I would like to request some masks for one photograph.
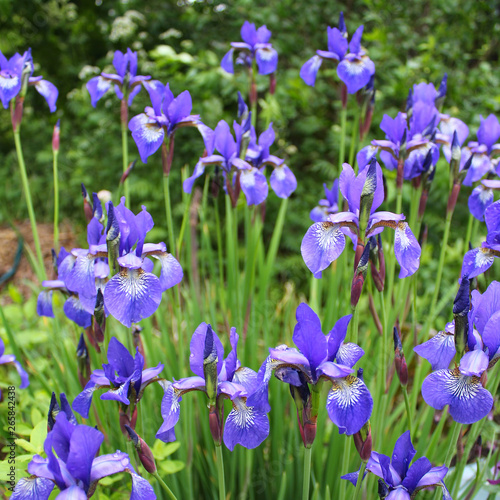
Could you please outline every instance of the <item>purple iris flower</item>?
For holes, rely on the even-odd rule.
[[[421,357],[427,360],[431,365],[433,371],[441,369],[447,369],[455,356],[456,352],[454,333],[455,333],[454,321],[446,324],[444,331],[440,331],[429,340],[419,345],[415,346],[413,350]]]
[[[219,338],[209,324],[201,323],[193,334],[190,345],[190,367],[196,376],[181,379],[172,383],[164,382],[164,395],[161,407],[161,413],[164,421],[155,437],[165,442],[175,441],[175,426],[179,420],[180,412],[179,403],[185,393],[195,390],[203,391],[209,398],[211,432],[219,445],[222,434],[225,445],[232,451],[236,444],[252,449],[260,445],[269,434],[269,421],[267,415],[268,410],[257,401],[251,404],[250,399],[256,387],[257,374],[252,370],[242,366],[237,357],[237,346],[239,337],[235,328],[231,328],[230,337],[231,351],[224,359],[224,349]],[[230,398],[233,407],[223,426],[223,398]]]
[[[368,84],[375,71],[375,65],[368,57],[365,52],[361,47],[361,39],[364,27],[360,25],[353,35],[350,42],[348,42],[346,28],[342,12],[339,19],[339,28],[334,28],[328,27],[327,31],[328,37],[328,51],[317,50],[317,55],[314,56],[303,65],[300,72],[301,77],[307,85],[314,86],[317,73],[324,59],[338,61],[337,73],[341,81],[346,85],[348,93],[353,94]]]
[[[23,389],[29,386],[29,378],[28,374],[21,365],[21,363],[16,359],[15,355],[11,354],[5,354],[5,346],[2,339],[0,337],[0,365],[12,364],[16,369],[21,379],[21,383],[20,388]],[[2,393],[0,389],[0,402],[2,399]]]
[[[278,61],[278,54],[269,41],[272,32],[264,25],[257,29],[253,23],[245,21],[241,29],[241,37],[244,42],[231,42],[231,49],[226,53],[221,62],[222,69],[229,73],[234,73],[233,58],[235,50],[239,53],[236,62],[251,68],[253,60],[255,59],[260,74],[265,75],[276,72]]]
[[[473,278],[483,273],[490,268],[494,261],[494,257],[500,257],[500,200],[493,203],[486,208],[484,216],[487,229],[487,234],[486,241],[482,243],[481,247],[470,250],[465,254],[461,272],[461,276],[468,275],[469,278]]]
[[[310,213],[310,217],[314,222],[318,222],[327,221],[330,214],[334,214],[338,212],[338,206],[339,180],[335,179],[330,190],[327,186],[325,182],[323,185],[326,198],[319,201],[318,206],[313,209]]]
[[[450,414],[456,422],[464,424],[471,424],[480,420],[489,413],[493,405],[493,396],[482,386],[480,378],[482,374],[488,367],[488,355],[479,348],[468,352],[461,358],[459,366],[452,369],[440,369],[427,376],[422,385],[422,395],[426,403],[433,408],[441,410],[448,404]]]
[[[111,388],[101,396],[100,400],[112,400],[119,401],[124,407],[131,407],[130,413],[133,414],[135,407],[142,397],[145,387],[154,382],[160,381],[157,376],[163,369],[163,364],[159,363],[156,367],[144,369],[144,358],[137,349],[134,358],[129,352],[114,336],[109,342],[107,354],[108,364],[104,364],[101,369],[94,370],[89,381],[82,392],[73,401],[73,409],[83,417],[88,418],[93,395],[96,390],[103,388]]]
[[[129,121],[129,128],[136,143],[142,162],[147,163],[148,157],[155,153],[161,146],[166,137],[170,139],[169,158],[170,163],[173,152],[173,139],[175,131],[180,127],[191,126],[197,127],[206,143],[211,140],[213,132],[200,121],[199,115],[191,115],[192,105],[192,99],[187,89],[175,98],[168,85],[164,86],[159,80],[145,83],[151,99],[152,107],[146,107],[145,112],[135,116]]]
[[[236,138],[232,135],[229,125],[223,120],[218,123],[207,149],[207,156],[199,159],[191,177],[184,181],[183,188],[185,192],[191,193],[195,180],[203,174],[207,166],[216,165],[221,167],[225,183],[225,190],[231,197],[234,204],[241,188],[247,200],[248,205],[258,205],[266,199],[269,191],[267,180],[264,174],[265,167],[269,165],[273,167],[273,171],[270,177],[270,185],[278,197],[287,198],[295,191],[297,184],[294,174],[282,159],[270,154],[270,148],[276,139],[272,124],[261,134],[258,139],[254,128],[251,124],[251,113],[238,92],[238,117],[240,123],[234,121],[233,126]],[[221,154],[214,154],[215,149]]]
[[[479,221],[484,221],[484,218],[486,210],[494,201],[494,191],[500,190],[500,180],[488,179],[483,179],[480,184],[473,189],[468,201],[469,212]]]
[[[368,420],[373,409],[373,401],[369,391],[361,378],[354,376],[352,368],[363,355],[364,351],[354,343],[344,343],[348,325],[352,315],[345,316],[339,319],[327,336],[323,334],[318,316],[307,304],[303,303],[298,306],[296,313],[297,322],[292,338],[299,350],[283,345],[269,349],[269,356],[260,368],[258,375],[259,390],[248,400],[270,410],[268,399],[268,386],[273,370],[277,378],[295,387],[307,389],[307,384],[314,386],[327,379],[332,385],[327,397],[326,408],[330,418],[339,428],[339,432],[351,435],[359,431]],[[299,422],[301,426],[301,432],[306,431],[305,422],[299,414]]]
[[[381,478],[386,486],[388,495],[384,497],[388,500],[411,500],[421,489],[439,486],[443,489],[443,499],[452,499],[443,481],[448,470],[447,466],[434,467],[426,457],[419,458],[411,466],[410,464],[417,452],[411,443],[410,432],[406,431],[397,440],[391,457],[373,451],[367,463],[366,470]],[[356,487],[359,471],[345,475],[341,478],[349,481]]]
[[[364,147],[357,155],[358,164],[363,168],[380,150],[380,158],[388,170],[393,170],[402,165],[402,178],[410,180],[424,173],[425,159],[429,153],[432,158],[431,164],[435,166],[439,158],[439,148],[436,141],[446,145],[445,156],[450,155],[452,138],[456,129],[460,145],[468,135],[468,128],[462,121],[439,113],[436,106],[438,101],[444,97],[442,93],[436,90],[432,83],[421,83],[414,85],[409,95],[408,109],[406,113],[399,112],[395,119],[384,114],[380,127],[386,135],[386,139],[372,141],[371,145]],[[437,128],[440,120],[445,120],[440,133]]]
[[[137,75],[137,53],[128,48],[126,54],[119,51],[115,51],[113,60],[113,64],[117,74],[101,73],[101,75],[90,79],[86,86],[91,98],[91,103],[94,108],[97,103],[111,87],[114,83],[114,89],[117,96],[120,100],[128,96],[128,105],[131,105],[136,95],[140,92],[142,83],[150,79],[150,76]]]
[[[156,496],[152,487],[147,480],[136,474],[127,454],[119,451],[112,454],[96,456],[105,436],[97,429],[83,425],[78,425],[70,420],[63,411],[57,415],[55,424],[44,442],[44,448],[47,458],[43,458],[36,454],[28,465],[28,471],[32,476],[20,480],[16,485],[14,493],[11,498],[15,500],[47,500],[51,494],[55,484],[60,491],[56,498],[60,500],[69,498],[83,500],[92,496],[100,479],[115,473],[126,472],[130,474],[132,478],[131,500],[154,500]]]
[[[500,283],[494,280],[482,294],[476,290],[472,290],[472,307],[469,313],[469,321],[468,346],[471,351],[479,349],[485,352],[488,357],[488,370],[500,359]]]
[[[330,215],[327,221],[314,223],[308,230],[302,241],[301,250],[304,261],[311,272],[317,277],[321,277],[321,272],[340,256],[345,247],[345,235],[350,237],[355,249],[359,243],[363,244],[369,237],[377,235],[386,227],[395,228],[396,234],[394,249],[396,257],[401,269],[398,277],[403,278],[414,274],[419,266],[421,249],[403,214],[396,214],[389,212],[376,212],[377,208],[381,205],[384,199],[384,194],[381,168],[373,159],[369,165],[356,176],[351,166],[345,163],[340,178],[340,191],[348,203],[349,211]]]
[[[5,109],[7,109],[11,100],[21,92],[23,84],[23,73],[28,74],[28,85],[33,85],[38,92],[45,98],[51,112],[56,111],[56,103],[58,95],[58,90],[51,82],[44,80],[42,76],[33,77],[33,62],[31,54],[31,48],[22,55],[16,53],[9,60],[0,52],[0,98]]]
[[[477,141],[472,141],[468,143],[467,147],[462,149],[462,153],[461,166],[463,167],[472,154],[473,156],[472,161],[465,178],[463,184],[469,186],[480,179],[485,175],[489,173],[495,174],[500,174],[500,169],[497,162],[493,161],[493,156],[500,154],[500,143],[496,143],[500,138],[500,123],[495,115],[491,114],[486,118],[480,117],[481,123],[477,133]]]

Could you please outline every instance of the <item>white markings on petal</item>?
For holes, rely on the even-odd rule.
[[[340,379],[335,379],[333,382],[332,388],[328,395],[328,402],[333,400],[340,408],[345,409],[356,404],[359,400],[360,396],[360,386],[356,377],[352,376],[348,376]]]
[[[494,257],[489,251],[487,248],[479,248],[478,251],[475,256],[474,264],[475,268],[480,268],[484,266],[488,266],[492,264],[494,259]]]

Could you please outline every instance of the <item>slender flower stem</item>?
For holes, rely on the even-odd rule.
[[[342,166],[344,162],[345,156],[345,143],[346,131],[347,111],[347,107],[342,107],[341,112],[341,134],[340,139],[339,156],[338,171],[337,173],[339,176],[342,171]]]
[[[38,263],[38,268],[36,271],[40,281],[46,279],[46,274],[44,266],[43,257],[37,227],[36,219],[33,207],[32,201],[26,169],[22,149],[19,128],[14,131],[14,137],[17,156],[19,166],[21,175],[22,183],[26,201],[32,232],[35,247]]]
[[[346,436],[344,440],[344,445],[343,458],[341,464],[341,471],[342,475],[346,474],[349,470],[351,443],[350,439]],[[340,485],[339,500],[345,500],[346,496],[346,481],[340,481]]]
[[[410,431],[410,435],[413,439],[414,437],[412,433],[412,423],[411,410],[410,403],[408,395],[407,387],[406,386],[402,386],[402,390],[403,390],[405,404],[407,416],[408,424],[408,430]]]
[[[163,183],[166,214],[168,232],[169,244],[169,248],[170,252],[175,252],[175,242],[173,226],[173,221],[171,204],[169,182],[169,175],[163,175]]]
[[[453,433],[449,444],[444,463],[445,466],[449,468],[453,455],[457,448],[457,444],[462,427],[462,425],[454,421],[453,428]],[[436,500],[441,496],[441,492],[438,488],[434,495],[434,500]],[[455,474],[454,481],[461,480]]]
[[[225,500],[226,496],[225,490],[224,467],[222,450],[222,446],[217,446],[216,444],[217,466],[218,475],[219,491],[219,500]]]
[[[312,447],[308,447],[310,448],[305,448],[304,455],[304,462],[303,481],[302,500],[308,500],[309,498],[310,483],[311,461]]]
[[[171,500],[177,500],[177,498],[166,484],[158,473],[157,471],[151,474],[156,478],[167,495]]]
[[[125,91],[123,98],[121,102],[121,122],[122,144],[122,156],[123,174],[125,173],[128,167],[129,162],[128,157],[128,144],[127,140],[128,128],[128,109],[127,96]],[[123,185],[124,187],[124,194],[126,201],[126,206],[130,208],[130,199],[129,184],[128,179],[124,179]]]
[[[53,230],[54,236],[54,248],[57,252],[59,248],[59,198],[58,175],[58,152],[56,149],[53,153],[53,178],[54,200],[54,226]]]
[[[443,238],[441,244],[441,249],[437,273],[435,281],[435,287],[426,323],[424,326],[424,335],[426,335],[430,328],[434,315],[434,310],[436,306],[439,294],[441,281],[444,267],[445,258],[447,250],[448,244],[448,240],[451,226],[451,222],[453,214],[453,211],[447,211],[444,231]]]
[[[366,462],[362,461],[359,473],[354,496],[354,500],[358,500],[359,496],[361,492],[362,486],[363,477],[366,466]]]
[[[349,154],[349,163],[354,169],[354,165],[355,155],[358,145],[359,139],[359,124],[361,111],[361,107],[357,105],[356,109],[355,116],[353,123],[351,139]],[[357,169],[354,170],[357,171]]]

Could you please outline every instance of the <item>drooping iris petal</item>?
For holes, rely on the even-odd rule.
[[[39,293],[37,301],[37,314],[40,316],[44,316],[53,318],[55,317],[53,312],[52,303],[52,297],[53,293],[52,290],[44,290]]]
[[[105,304],[110,314],[112,315],[125,326],[130,327],[132,323],[138,322],[142,319],[151,316],[156,310],[161,302],[162,292],[160,281],[154,274],[144,272],[142,269],[132,269],[122,268],[120,272],[114,276],[107,284],[103,294]]]
[[[366,470],[374,474],[384,480],[389,486],[394,487],[401,484],[401,478],[396,471],[391,465],[389,457],[382,454],[376,452],[372,452],[370,458],[367,463]]]
[[[266,47],[258,48],[255,53],[255,57],[257,64],[259,73],[263,75],[271,74],[276,71],[278,62],[278,54],[276,50],[269,46],[270,47]]]
[[[153,488],[147,480],[139,475],[129,471],[132,479],[132,488],[131,493],[130,500],[156,500],[156,495]]]
[[[399,275],[400,279],[410,276],[418,270],[420,263],[421,250],[420,246],[412,232],[407,222],[397,222],[396,233],[394,245],[394,250],[396,258],[401,267]]]
[[[48,81],[43,79],[38,81],[34,84],[37,91],[44,97],[47,102],[49,106],[50,112],[56,111],[56,103],[58,96],[58,90],[55,85]]]
[[[389,495],[386,498],[386,500],[411,500],[411,497],[409,493],[405,488],[401,486],[402,487],[396,487],[394,490],[390,491]]]
[[[488,207],[493,203],[494,195],[492,190],[485,187],[481,184],[475,188],[474,188],[468,200],[468,205],[470,213],[479,221],[483,221],[485,212]]]
[[[66,277],[65,282],[66,286],[70,291],[90,297],[95,295],[95,257],[86,251],[80,250],[73,267]]]
[[[164,129],[154,120],[148,117],[144,112],[130,119],[129,126],[130,130],[138,148],[141,159],[144,163],[147,163],[147,159],[158,150],[163,142],[165,135]]]
[[[99,480],[110,475],[124,471],[131,466],[128,454],[118,451],[112,454],[103,455],[95,458],[92,465],[90,482],[100,481]]]
[[[365,353],[363,349],[356,344],[352,343],[342,343],[339,348],[337,352],[336,359],[338,363],[346,366],[353,367]]]
[[[485,345],[488,349],[490,362],[499,357],[500,355],[500,311],[496,311],[490,318],[487,322],[482,333],[482,339]]]
[[[495,255],[487,248],[482,247],[469,250],[464,256],[461,274],[462,277],[466,275],[471,279],[483,273],[492,266]]]
[[[232,451],[237,443],[248,449],[252,449],[257,447],[266,439],[269,434],[269,420],[266,413],[255,408],[247,406],[245,399],[237,397],[232,400],[233,407],[226,420],[223,439],[226,446]]]
[[[21,478],[15,486],[14,492],[10,498],[13,500],[48,500],[55,485],[51,480],[39,477],[29,477],[25,478]]]
[[[86,86],[91,98],[91,104],[95,108],[97,103],[109,89],[111,86],[111,81],[100,76],[96,76],[87,82]]]
[[[65,302],[63,306],[63,310],[65,314],[69,319],[73,321],[79,326],[83,328],[86,328],[90,326],[92,322],[92,315],[88,313],[82,304],[77,296],[71,295]]]
[[[349,374],[347,377],[335,380],[328,395],[326,407],[330,418],[339,428],[339,432],[351,435],[359,431],[368,420],[371,414],[373,406],[373,401],[370,392],[362,380]]]
[[[315,55],[305,63],[302,67],[300,71],[300,76],[306,84],[310,86],[314,86],[317,74],[318,71],[323,61],[322,57]]]
[[[248,205],[258,205],[264,201],[267,197],[269,191],[267,180],[260,170],[254,167],[250,170],[241,170],[240,181],[241,189],[245,195]]]
[[[173,442],[176,438],[174,428],[179,419],[180,411],[179,401],[182,399],[180,391],[176,390],[170,382],[164,381],[162,384],[164,388],[164,394],[161,405],[161,414],[164,421],[156,434],[156,438],[164,442]]]
[[[21,379],[21,383],[19,387],[23,389],[29,386],[29,378],[28,374],[24,369],[19,361],[15,360],[13,363]]]
[[[172,254],[166,252],[164,253],[153,256],[159,260],[161,264],[160,283],[162,291],[164,291],[176,285],[182,281],[183,275],[183,270],[179,262]]]
[[[79,414],[84,418],[89,418],[89,412],[92,400],[93,393],[101,387],[91,380],[86,385],[83,391],[77,396],[73,402],[72,406],[73,410]],[[109,382],[105,385],[109,387]]]
[[[233,60],[234,48],[231,48],[224,56],[221,62],[221,66],[223,70],[229,73],[233,74],[234,72]]]
[[[424,487],[433,485],[437,485],[442,482],[448,471],[447,467],[443,465],[439,467],[432,467],[418,482],[415,489],[423,488]]]
[[[430,374],[424,381],[422,387],[422,395],[427,404],[432,407],[439,410],[443,409],[447,403],[450,407],[450,414],[456,422],[466,424],[471,424],[481,419],[488,414],[493,405],[493,398],[489,392],[483,388],[478,377],[462,375],[457,367],[455,370],[439,370]]]
[[[337,73],[339,77],[347,86],[348,93],[353,94],[368,84],[372,75],[375,73],[375,64],[366,56],[362,56],[360,57],[353,54],[348,54],[339,64],[337,68]]]
[[[275,167],[271,175],[270,180],[271,187],[278,197],[285,199],[289,197],[293,193],[297,187],[297,181],[292,171],[284,163],[282,165]]]
[[[306,265],[313,274],[315,274],[327,268],[332,262],[338,258],[345,248],[345,237],[341,230],[339,225],[329,221],[315,223],[311,226],[306,233],[302,241],[301,248],[301,253]]]
[[[447,369],[455,356],[456,352],[454,335],[445,331],[441,331],[429,340],[419,345],[415,346],[413,350],[420,356],[428,361],[431,364],[433,372],[440,369]]]

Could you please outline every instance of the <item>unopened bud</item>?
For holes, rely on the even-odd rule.
[[[94,314],[93,318],[94,318],[93,324],[94,328],[94,335],[97,342],[102,343],[104,340],[104,336],[106,324],[106,320],[104,308],[104,301],[102,292],[100,287],[97,292]]]
[[[389,490],[387,486],[382,479],[378,479],[378,491],[379,499],[382,500],[386,498],[389,494]]]
[[[78,376],[82,389],[87,384],[90,378],[90,359],[88,349],[84,337],[83,332],[80,337],[76,352],[78,369]]]
[[[157,469],[154,457],[152,452],[150,448],[147,444],[129,425],[125,424],[124,426],[137,452],[139,458],[146,471],[152,474],[156,473]]]
[[[470,285],[468,275],[462,277],[459,289],[454,301],[453,309],[453,313],[455,325],[455,332],[454,334],[455,338],[456,358],[459,362],[465,351],[465,346],[467,345],[468,327],[468,315],[470,307],[470,298],[469,294],[470,290]]]
[[[441,110],[447,91],[447,73],[445,73],[441,81],[434,101],[435,105],[438,110]]]
[[[53,391],[51,398],[48,414],[48,420],[47,431],[51,431],[55,425],[57,414],[61,411],[55,394]]]
[[[111,274],[114,275],[119,271],[118,259],[120,236],[120,229],[118,221],[114,214],[114,207],[111,201],[108,205],[108,221],[106,231],[106,239],[108,254],[108,259],[110,266]]]
[[[274,95],[275,94],[276,86],[277,82],[276,77],[274,73],[271,73],[270,78],[269,87],[269,91],[270,95]]]
[[[52,140],[52,148],[54,153],[55,153],[59,151],[60,141],[60,119],[58,119],[56,124],[54,127],[53,135]]]
[[[207,325],[204,348],[204,356],[203,366],[204,376],[206,383],[206,390],[209,401],[209,407],[216,406],[218,379],[217,369],[218,357],[213,331],[211,325]]]
[[[253,106],[257,103],[257,99],[258,95],[257,92],[257,88],[255,80],[253,78],[250,86],[250,92],[249,99],[250,105],[253,109]]]
[[[223,430],[224,423],[223,420],[223,406],[218,409],[217,405],[210,408],[209,417],[209,425],[212,437],[216,446],[220,446],[222,442]]]
[[[393,334],[394,346],[395,364],[395,368],[401,384],[402,386],[406,386],[408,382],[408,369],[403,350],[403,348],[399,332],[397,327],[394,327]]]
[[[351,307],[355,308],[359,300],[367,272],[369,260],[370,250],[370,241],[368,241],[363,251],[362,255],[360,259],[353,277],[351,288]]]
[[[90,198],[86,189],[83,183],[82,182],[81,186],[84,208],[84,212],[87,222],[90,222],[93,216],[93,209],[92,207]]]
[[[137,160],[132,160],[134,161],[130,162],[127,168],[120,178],[120,180],[119,184],[123,184],[128,177],[133,168],[135,167]]]
[[[359,454],[361,459],[366,462],[370,458],[372,450],[372,445],[371,426],[369,420],[358,432],[353,435],[354,443]]]
[[[174,139],[175,135],[173,133],[169,139],[168,148],[165,142],[162,144],[161,153],[163,172],[165,176],[169,175],[173,159],[174,147]]]

